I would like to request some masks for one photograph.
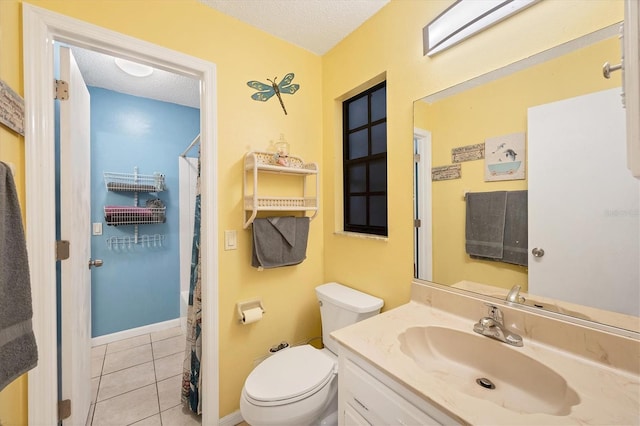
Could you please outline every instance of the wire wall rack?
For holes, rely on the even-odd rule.
[[[107,248],[110,250],[124,250],[128,249],[130,250],[137,246],[149,248],[159,248],[163,247],[166,238],[165,235],[159,234],[152,235],[130,236],[123,236],[119,237],[113,236],[106,239]]]
[[[108,249],[123,249],[135,246],[150,247],[162,247],[166,236],[160,234],[144,235],[139,235],[139,225],[157,224],[166,223],[166,207],[161,199],[154,198],[144,201],[144,206],[140,205],[139,193],[157,193],[166,190],[165,175],[157,172],[150,175],[140,174],[138,167],[134,167],[134,173],[126,173],[104,172],[104,177],[106,189],[111,192],[127,192],[133,196],[132,205],[104,205],[104,216],[106,224],[111,226],[128,225],[133,225],[135,233],[131,236],[113,236],[106,239]]]
[[[107,190],[117,192],[158,192],[166,190],[165,178],[164,174],[156,172],[150,175],[140,174],[138,172],[138,167],[134,168],[134,173],[124,173],[104,172],[104,179]]]
[[[107,225],[117,226],[122,225],[157,224],[166,222],[166,207],[144,207],[112,206],[104,206],[104,214]]]

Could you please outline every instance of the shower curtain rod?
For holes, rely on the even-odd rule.
[[[198,142],[200,138],[200,134],[199,133],[189,145],[186,149],[180,156],[184,158],[186,155],[194,145]]]

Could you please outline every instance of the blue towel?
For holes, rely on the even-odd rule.
[[[32,317],[31,290],[26,243],[16,189],[10,169],[4,163],[0,162],[0,391],[18,377],[37,365],[37,349],[31,321]]]

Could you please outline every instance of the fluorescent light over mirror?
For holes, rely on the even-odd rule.
[[[540,0],[459,0],[423,28],[423,46],[424,54],[429,56],[448,48],[530,6]]]

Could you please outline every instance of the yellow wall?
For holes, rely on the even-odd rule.
[[[391,0],[393,1],[323,57],[323,109],[324,167],[333,169],[336,173],[325,174],[324,185],[325,279],[343,282],[383,298],[386,310],[406,302],[409,297],[409,284],[413,276],[413,209],[412,204],[413,182],[413,101],[425,96],[619,21],[623,20],[623,2],[604,0],[583,1],[579,0],[549,1],[541,2],[486,31],[430,58],[422,55],[422,28],[453,1],[429,1]],[[357,88],[385,72],[387,81],[388,141],[389,238],[385,241],[356,238],[340,233],[342,208],[341,189],[341,136],[340,101]]]
[[[451,165],[451,148],[484,142],[486,138],[519,132],[527,132],[527,108],[614,87],[621,85],[620,73],[614,74],[611,79],[603,79],[601,72],[601,66],[607,58],[615,58],[621,55],[619,38],[615,36],[607,40],[479,87],[428,105],[424,102],[416,102],[415,125],[432,132],[432,166]],[[526,267],[497,262],[472,259],[464,252],[465,206],[462,195],[466,191],[476,192],[527,189],[527,180],[484,182],[484,160],[461,163],[462,179],[433,182],[432,188],[433,218],[433,281],[444,284],[453,284],[462,280],[467,280],[509,288],[518,283],[526,290],[528,281]]]
[[[282,340],[297,342],[320,334],[319,316],[313,290],[318,283],[336,280],[384,298],[387,309],[408,301],[412,270],[412,104],[415,99],[622,19],[621,0],[571,0],[543,2],[509,21],[431,59],[422,56],[421,28],[452,1],[394,0],[323,58],[319,57],[223,15],[192,0],[139,0],[132,3],[118,0],[38,0],[35,5],[217,63],[219,161],[218,162],[220,231],[233,228],[239,231],[239,251],[224,251],[220,240],[220,416],[236,411],[242,383],[256,359],[271,345]],[[291,144],[291,152],[321,164],[322,188],[321,212],[311,226],[307,261],[297,267],[258,272],[249,266],[250,247],[249,232],[241,230],[241,160],[247,149],[262,149],[282,132]],[[340,119],[338,99],[385,72],[387,78],[389,169],[389,239],[372,241],[336,234],[340,205]],[[22,94],[21,0],[0,0],[0,77]],[[289,115],[285,117],[275,99],[264,104],[252,101],[246,81],[282,75],[294,71],[301,91],[285,98]],[[4,424],[26,424],[26,381],[20,378],[17,395],[9,389],[0,394],[0,416]],[[22,139],[0,128],[0,160],[15,162],[18,168],[18,186],[24,200],[24,152]],[[236,324],[234,314],[235,301],[261,296],[269,312],[261,322],[243,327]]]
[[[224,416],[238,409],[242,384],[254,365],[254,360],[267,354],[269,347],[284,340],[295,343],[320,335],[319,313],[313,289],[323,280],[323,221],[317,218],[311,223],[307,259],[298,266],[260,272],[250,266],[251,251],[250,231],[242,229],[243,213],[241,209],[243,156],[247,150],[263,150],[283,132],[291,147],[291,153],[309,161],[322,162],[321,113],[321,58],[316,55],[217,12],[195,0],[150,0],[126,1],[42,0],[29,3],[75,18],[213,62],[217,67],[218,162],[211,163],[218,175],[220,191],[218,201],[219,228],[220,372],[220,415]],[[0,24],[2,29],[2,79],[10,83],[17,92],[23,93],[21,2],[17,0],[1,0]],[[276,98],[264,103],[254,101],[250,97],[255,91],[246,85],[246,81],[285,76],[289,72],[295,72],[294,82],[300,84],[300,90],[294,96],[282,95],[289,114],[285,116]],[[247,326],[237,324],[235,302],[255,297],[263,298],[267,314],[260,322]],[[26,417],[26,393],[16,397],[5,391],[0,398],[13,408],[0,405],[2,424],[24,424]],[[0,159],[15,161],[22,177],[24,173],[24,151],[22,139],[5,141],[5,130],[1,129]],[[223,230],[238,230],[238,251],[223,251]]]

